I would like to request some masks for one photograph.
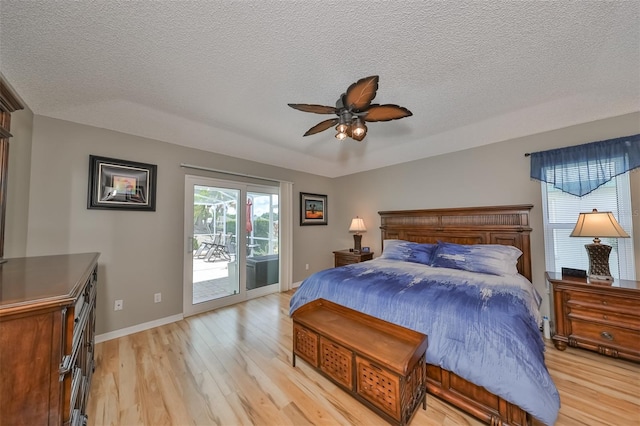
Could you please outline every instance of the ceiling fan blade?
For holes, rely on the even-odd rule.
[[[378,82],[379,78],[376,74],[376,76],[365,77],[352,84],[345,93],[343,102],[346,108],[356,111],[361,111],[367,108],[375,97],[378,87]]]
[[[389,104],[383,105],[372,105],[367,111],[364,120],[369,122],[380,121],[387,121],[399,119],[410,116],[412,116],[412,112],[403,107],[397,105]]]
[[[337,114],[337,111],[335,107],[311,104],[287,104],[292,108],[305,112],[320,114]]]
[[[330,128],[338,124],[339,120],[339,118],[335,118],[331,119],[325,120],[319,123],[308,130],[303,136],[307,136],[315,134],[321,132]]]

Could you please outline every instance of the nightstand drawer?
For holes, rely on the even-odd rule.
[[[342,256],[338,259],[336,259],[336,266],[342,266],[351,264],[360,263],[360,259],[358,257],[348,256]]]
[[[373,252],[355,252],[347,250],[341,250],[339,251],[334,251],[334,266],[336,267],[359,263],[373,259]]]
[[[586,322],[574,319],[571,323],[572,332],[571,337],[592,341],[607,346],[615,346],[627,348],[633,351],[640,352],[640,332],[621,328]]]
[[[575,305],[570,305],[568,316],[570,320],[577,320],[590,321],[601,324],[619,326],[623,328],[628,328],[640,331],[640,317],[636,315],[630,315],[609,310],[601,309],[595,309],[577,304]]]
[[[579,306],[587,307],[590,309],[597,309],[605,311],[613,311],[640,318],[640,313],[638,310],[638,300],[602,294],[586,292],[566,291],[566,304],[571,308]]]

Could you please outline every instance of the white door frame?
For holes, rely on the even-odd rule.
[[[292,185],[287,182],[280,182],[278,213],[279,217],[279,264],[279,275],[280,279],[278,284],[246,291],[246,252],[239,243],[246,240],[246,228],[240,225],[246,222],[246,209],[238,208],[237,223],[238,223],[236,268],[239,279],[239,293],[196,305],[192,303],[193,295],[193,185],[200,185],[240,190],[239,205],[247,198],[247,190],[259,192],[261,188],[273,188],[273,186],[259,185],[192,175],[185,175],[184,253],[183,272],[183,316],[188,316],[244,301],[256,297],[278,291],[285,291],[291,288],[292,267],[291,263],[292,217]]]

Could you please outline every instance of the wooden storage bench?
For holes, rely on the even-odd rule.
[[[423,334],[373,317],[323,299],[318,299],[299,308],[293,314],[293,367],[298,356],[392,424],[407,425],[421,404],[426,410],[426,372],[425,355],[427,347],[427,336]]]

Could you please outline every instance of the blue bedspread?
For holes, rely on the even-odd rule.
[[[428,335],[427,363],[442,367],[520,407],[548,426],[555,423],[560,405],[559,395],[544,362],[544,344],[539,330],[540,318],[539,309],[540,297],[530,282],[520,275],[505,277],[430,266],[414,263],[377,258],[371,261],[325,270],[312,275],[304,281],[291,299],[290,314],[303,305],[318,298],[323,298]]]

